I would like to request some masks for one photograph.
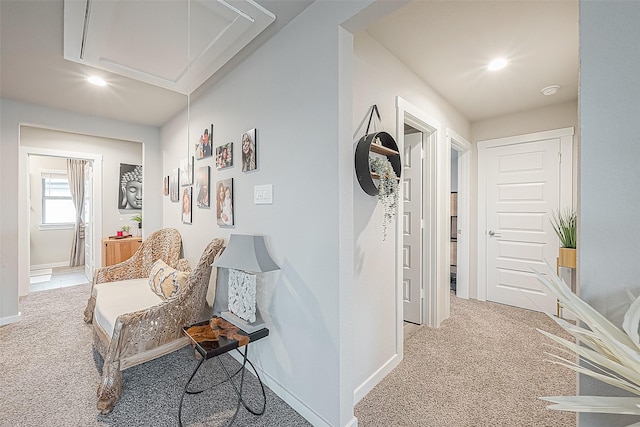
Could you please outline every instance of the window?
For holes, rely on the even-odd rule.
[[[42,172],[42,224],[74,224],[76,215],[75,207],[72,200],[67,175],[63,172]]]

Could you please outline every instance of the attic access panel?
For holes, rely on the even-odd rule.
[[[121,75],[187,95],[197,88],[271,24],[276,16],[251,0],[195,0],[171,1],[91,0],[64,0],[64,58],[76,62]]]

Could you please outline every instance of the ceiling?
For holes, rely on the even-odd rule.
[[[367,29],[368,33],[470,120],[474,121],[578,99],[578,1],[413,1]],[[187,106],[187,97],[182,93],[128,77],[65,59],[63,0],[26,1],[22,0],[0,0],[0,97],[151,126],[160,126]],[[307,7],[313,1],[257,0],[259,4],[276,16],[276,20],[223,65],[215,70],[196,93],[218,81],[252,52]],[[487,61],[502,54],[511,61],[507,68],[490,74],[484,68]],[[89,74],[99,74],[110,83],[102,88],[87,85],[84,79]],[[155,54],[152,65],[157,70],[176,61],[169,56],[160,58]],[[562,86],[555,96],[543,96],[539,89],[554,84]],[[142,1],[147,8],[177,3],[158,0]],[[125,45],[130,36],[117,40]]]
[[[574,100],[578,98],[578,0],[547,1],[529,0],[525,1],[414,1],[386,17],[366,30],[369,34],[457,109],[471,122]],[[492,59],[503,56],[511,62],[506,68],[492,73],[484,68]],[[542,96],[541,89],[551,85],[561,85],[554,96]]]

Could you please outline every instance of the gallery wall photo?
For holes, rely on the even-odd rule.
[[[257,169],[257,158],[256,154],[257,146],[256,133],[256,129],[254,128],[242,134],[241,139],[241,146],[242,168],[242,172],[247,172],[252,171]]]
[[[143,180],[142,165],[134,165],[120,163],[120,175],[118,194],[118,209],[129,210],[142,210],[142,184]]]
[[[217,224],[221,226],[229,226],[234,225],[233,190],[233,178],[229,178],[217,181],[215,189],[216,211]]]

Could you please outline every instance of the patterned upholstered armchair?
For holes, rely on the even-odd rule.
[[[224,239],[216,238],[206,247],[195,269],[190,271],[187,260],[180,260],[177,271],[164,265],[159,271],[157,262],[153,267],[151,277],[145,280],[141,279],[98,285],[93,326],[93,344],[104,360],[101,383],[97,391],[97,408],[104,414],[109,413],[114,407],[122,391],[122,370],[143,363],[174,351],[188,344],[189,340],[182,331],[182,327],[207,319],[212,315],[207,305],[206,296],[210,281],[216,282],[211,276],[213,259],[224,248]],[[179,276],[185,278],[171,292],[167,293],[167,282],[170,275],[178,284]],[[117,286],[122,286],[122,291],[118,291]]]
[[[92,322],[95,305],[95,294],[94,289],[97,284],[101,283],[119,281],[130,279],[148,278],[153,263],[159,259],[163,260],[170,267],[176,267],[179,259],[182,245],[181,236],[177,230],[172,228],[167,228],[155,232],[145,239],[136,252],[128,259],[117,264],[96,269],[92,283],[90,296],[84,312],[84,320],[87,324]]]

